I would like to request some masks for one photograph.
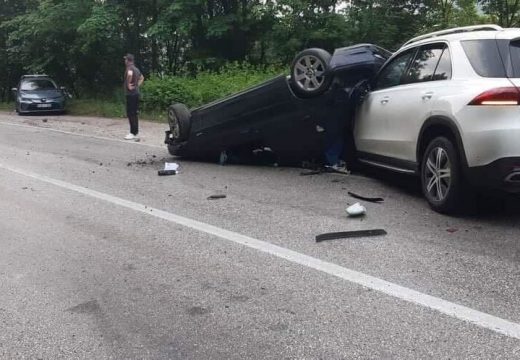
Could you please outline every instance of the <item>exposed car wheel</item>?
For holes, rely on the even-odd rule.
[[[458,212],[465,208],[470,194],[469,184],[464,184],[463,179],[458,152],[452,141],[445,137],[437,137],[430,142],[423,155],[421,170],[421,179],[423,192],[431,208],[440,213],[450,214]]]
[[[168,120],[173,140],[178,142],[183,141],[188,139],[191,125],[191,114],[189,110],[185,104],[177,103],[170,106],[168,110]]]
[[[332,82],[333,76],[330,70],[330,64],[331,56],[326,50],[314,48],[301,51],[295,58],[291,66],[291,82],[293,90],[299,95],[307,97],[317,96],[328,90]]]

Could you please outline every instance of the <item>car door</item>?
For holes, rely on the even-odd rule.
[[[391,140],[388,135],[389,128],[388,119],[388,108],[391,101],[392,90],[401,84],[403,76],[408,68],[410,63],[415,55],[416,49],[411,49],[396,56],[387,63],[382,69],[375,80],[372,91],[367,94],[364,100],[357,110],[354,129],[354,136],[356,148],[361,158],[366,154],[388,155],[388,149],[391,145]]]
[[[385,134],[386,138],[386,146],[383,155],[400,160],[412,167],[416,165],[416,152],[418,136],[422,125],[430,116],[432,99],[443,90],[439,88],[447,85],[441,81],[451,77],[451,64],[448,46],[444,43],[435,43],[421,46],[415,55],[401,81],[401,85],[390,88],[385,91],[388,101],[386,105],[387,126]]]

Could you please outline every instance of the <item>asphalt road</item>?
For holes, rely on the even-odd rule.
[[[300,169],[244,166],[223,166],[172,159],[160,144],[164,125],[145,123],[142,143],[125,143],[119,140],[126,129],[125,122],[61,117],[18,117],[2,112],[0,126],[0,359],[520,359],[520,213],[517,199],[509,198],[503,207],[494,206],[464,218],[445,217],[430,210],[411,179],[378,174],[300,176]],[[315,236],[323,232],[386,228],[386,237],[353,239],[316,243]],[[364,203],[369,213],[364,219],[347,219],[344,208],[356,202],[346,191],[386,198],[383,204]],[[180,175],[158,178],[157,171],[169,159],[180,162]],[[227,194],[224,200],[206,200],[212,194]]]

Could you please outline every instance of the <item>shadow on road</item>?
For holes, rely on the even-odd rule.
[[[518,218],[520,215],[520,195],[488,191],[480,191],[477,195],[476,203],[471,205],[468,210],[458,217],[474,220],[495,222],[501,220],[506,221],[510,221],[511,217]],[[376,180],[398,193],[405,194],[419,199],[423,198],[420,180],[416,177],[411,175],[399,174],[386,170],[369,168],[359,168],[357,172],[364,176],[366,176]]]

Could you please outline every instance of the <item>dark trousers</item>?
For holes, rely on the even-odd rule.
[[[137,135],[139,130],[138,127],[138,121],[139,99],[139,94],[133,95],[126,95],[126,108],[127,116],[129,120],[130,127],[130,131],[133,135]]]

